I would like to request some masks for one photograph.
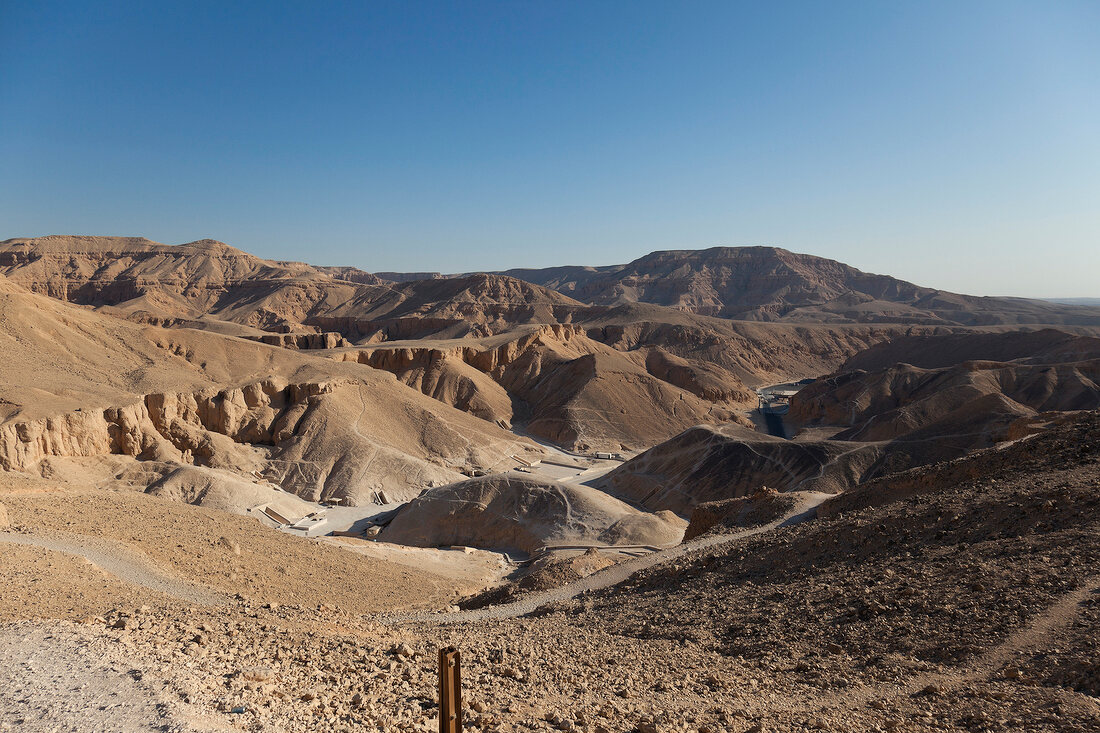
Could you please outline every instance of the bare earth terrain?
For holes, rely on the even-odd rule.
[[[263,260],[211,239],[172,247],[139,238],[61,236],[0,242],[0,731],[436,731],[436,652],[444,644],[462,649],[466,726],[470,730],[659,731],[1082,731],[1100,728],[1100,311],[1094,307],[944,293],[822,259],[764,247],[658,252],[626,265],[454,275],[382,273]]]

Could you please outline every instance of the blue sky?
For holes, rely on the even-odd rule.
[[[0,1],[0,238],[62,233],[143,235],[169,244],[212,237],[262,256],[382,270],[462,270],[624,262],[656,249],[764,243],[817,254],[932,286],[979,294],[1100,296],[1100,2],[674,2],[64,3]]]

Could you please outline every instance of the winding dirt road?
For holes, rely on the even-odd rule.
[[[73,535],[63,536],[0,532],[0,543],[34,546],[85,558],[99,568],[125,582],[159,592],[190,604],[209,606],[222,606],[229,601],[221,594],[163,571],[144,555],[117,543],[91,537]]]

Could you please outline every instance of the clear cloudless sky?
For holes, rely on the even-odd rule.
[[[60,233],[141,235],[170,244],[211,237],[264,257],[385,270],[457,271],[625,262],[653,250],[765,243],[838,259],[863,269],[962,292],[1022,296],[1100,296],[1100,3],[1014,0],[739,2],[276,2],[65,2],[0,0],[0,238]]]

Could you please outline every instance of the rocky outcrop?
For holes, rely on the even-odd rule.
[[[547,546],[568,544],[607,545],[665,545],[678,543],[685,523],[668,513],[658,515],[642,512],[600,491],[583,486],[536,480],[514,475],[504,475],[473,479],[429,490],[401,510],[379,537],[383,541],[426,547],[460,545],[532,552]]]
[[[697,504],[748,496],[764,485],[783,491],[802,490],[836,493],[860,482],[881,456],[881,448],[872,445],[856,446],[837,441],[794,442],[759,434],[740,426],[709,427],[700,425],[650,449],[613,470],[604,477],[603,484],[609,491],[651,511],[667,509],[688,517]]]
[[[808,385],[792,398],[787,421],[800,426],[824,425],[848,427],[835,437],[848,440],[890,440],[934,428],[942,435],[970,432],[979,435],[984,432],[980,423],[1009,422],[1037,412],[1097,409],[1100,405],[1100,360],[1050,365],[972,361],[941,369],[921,369],[904,363],[874,372],[853,371],[834,375]]]
[[[332,349],[353,345],[338,332],[323,332],[321,333],[297,333],[265,334],[255,338],[262,343],[293,349],[307,350]]]
[[[484,343],[455,341],[446,346],[379,346],[340,355],[395,374],[400,381],[452,406],[504,425],[521,419],[530,433],[569,447],[617,449],[652,444],[698,422],[729,420],[731,413],[722,405],[728,401],[749,398],[737,378],[719,368],[696,364],[668,355],[652,359],[644,366],[638,363],[647,352],[623,353],[589,338],[583,328],[569,324],[549,324],[527,329],[512,338],[488,340]]]
[[[719,367],[708,363],[692,362],[669,353],[662,348],[653,348],[647,353],[645,366],[648,372],[657,378],[688,391],[709,402],[747,402],[755,399],[755,393],[745,388],[739,378]]]
[[[216,462],[218,447],[212,436],[223,436],[237,443],[272,445],[291,436],[310,398],[328,392],[330,385],[315,383],[285,385],[273,380],[264,380],[235,388],[178,394],[152,394],[133,404],[99,410],[85,409],[37,420],[13,422],[0,426],[0,466],[6,470],[26,471],[47,456],[88,456],[118,454],[148,459],[170,459],[192,461],[204,465]]]
[[[718,528],[735,528],[756,526],[775,521],[786,514],[796,503],[794,497],[766,487],[761,487],[750,496],[701,503],[694,507],[684,537],[685,542]]]
[[[357,352],[359,362],[394,374],[401,382],[439,401],[491,422],[510,425],[513,417],[513,405],[509,395],[491,376],[471,365],[466,359],[469,351],[463,348],[445,349],[428,347],[414,348],[381,349]]]

